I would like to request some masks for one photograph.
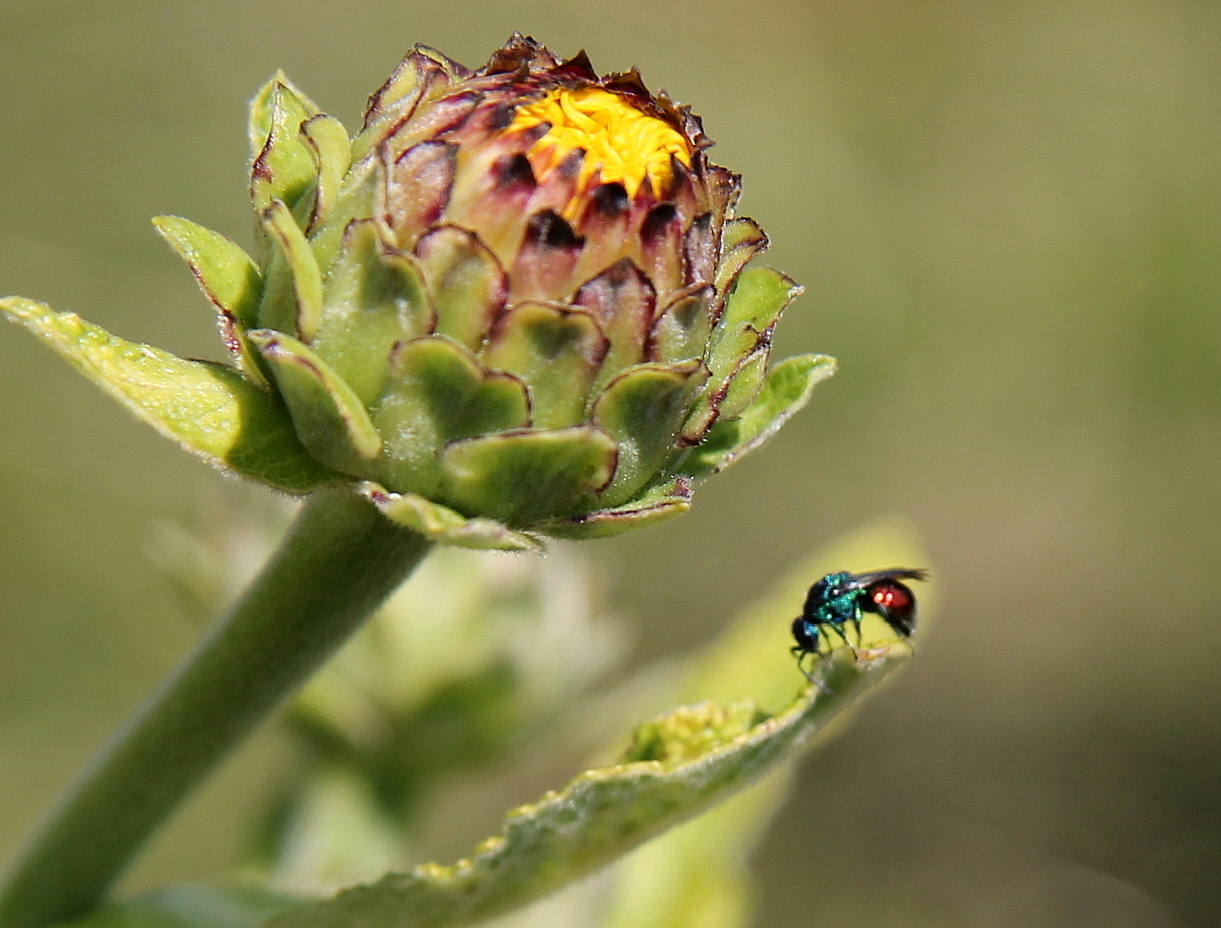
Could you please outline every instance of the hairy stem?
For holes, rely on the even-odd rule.
[[[82,915],[96,906],[146,841],[191,791],[269,712],[304,682],[414,569],[430,547],[422,536],[391,523],[364,499],[347,490],[327,490],[311,495],[280,547],[237,604],[101,752],[54,809],[0,882],[0,928],[39,928]]]

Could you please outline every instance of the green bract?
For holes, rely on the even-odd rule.
[[[251,193],[258,239],[258,261],[225,237],[179,217],[159,217],[156,228],[189,265],[219,316],[231,366],[189,361],[116,338],[72,316],[17,297],[0,304],[141,417],[220,467],[297,494],[342,482],[356,483],[386,516],[442,542],[473,547],[529,548],[538,534],[575,538],[609,535],[687,510],[694,482],[728,465],[769,437],[834,369],[830,358],[804,355],[769,369],[769,344],[780,312],[801,289],[779,272],[745,266],[768,242],[754,221],[733,216],[740,179],[706,159],[709,142],[689,110],[648,92],[636,72],[598,76],[583,55],[563,63],[531,40],[516,35],[475,72],[418,46],[374,96],[355,138],[280,75],[258,94],[251,109]]]

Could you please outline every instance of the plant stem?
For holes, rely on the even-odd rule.
[[[422,536],[388,521],[367,501],[349,490],[325,490],[311,495],[275,555],[232,610],[108,744],[58,804],[0,882],[0,928],[40,928],[83,915],[96,906],[150,836],[190,792],[269,712],[309,677],[414,569],[431,545]]]

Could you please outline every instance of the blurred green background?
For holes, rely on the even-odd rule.
[[[192,356],[218,356],[210,309],[147,222],[154,213],[178,213],[249,242],[243,104],[278,66],[324,107],[353,125],[366,98],[416,40],[475,67],[516,28],[566,55],[584,46],[600,70],[640,66],[648,83],[694,105],[717,144],[714,159],[745,175],[741,212],[759,219],[775,242],[768,260],[808,286],[779,329],[778,355],[821,350],[840,357],[841,371],[768,449],[703,488],[689,517],[595,546],[613,565],[618,602],[636,618],[635,662],[676,654],[703,640],[804,553],[878,517],[905,516],[923,533],[939,583],[938,605],[912,665],[836,742],[807,761],[798,792],[757,856],[761,926],[1212,926],[1221,921],[1221,625],[1221,480],[1221,5],[1187,1],[790,0],[530,0],[466,5],[399,2],[75,2],[0,0],[0,291],[43,299],[125,335]],[[6,326],[0,339],[0,855],[8,853],[44,802],[199,633],[147,555],[158,523],[185,519],[224,481],[133,420],[24,333]],[[271,731],[243,751],[158,840],[127,885],[223,874],[248,838],[249,818],[288,756]]]

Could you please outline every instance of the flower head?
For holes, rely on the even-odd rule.
[[[251,192],[263,254],[254,262],[230,241],[185,220],[163,216],[157,227],[190,264],[221,316],[222,330],[242,380],[259,391],[266,415],[279,415],[314,476],[285,482],[257,454],[212,456],[243,473],[295,490],[322,482],[354,481],[389,516],[443,541],[480,547],[523,547],[538,533],[578,538],[612,533],[686,510],[694,483],[760,444],[807,399],[812,385],[832,371],[830,359],[806,355],[769,368],[771,334],[781,311],[800,289],[778,272],[744,267],[768,242],[757,224],[734,215],[740,178],[706,158],[710,142],[690,110],[649,92],[636,72],[598,76],[583,54],[563,62],[529,38],[515,36],[476,72],[418,46],[371,99],[362,129],[354,138],[280,75],[268,84],[251,105]]]

